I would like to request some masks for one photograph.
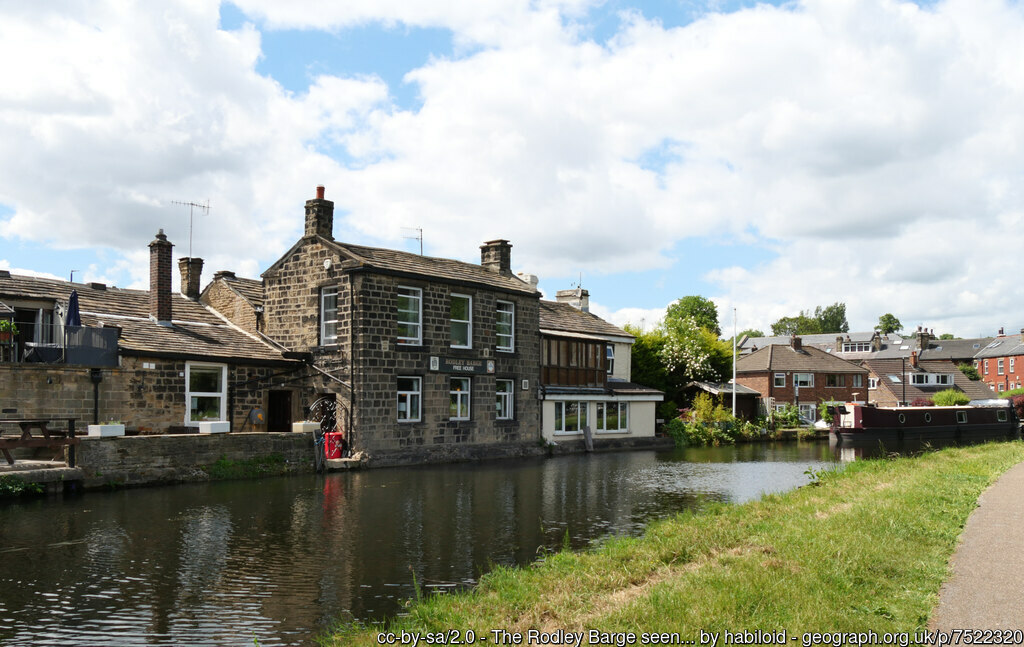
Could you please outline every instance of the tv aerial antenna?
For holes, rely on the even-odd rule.
[[[175,204],[189,207],[190,211],[189,234],[189,250],[188,257],[192,259],[192,245],[193,223],[194,209],[202,209],[204,214],[208,214],[210,209],[208,198],[205,203],[201,203],[189,201],[172,201],[172,204]]]
[[[403,227],[403,229],[409,230],[417,232],[417,235],[404,236],[402,237],[406,239],[419,240],[420,253],[421,257],[423,254],[423,228]]]

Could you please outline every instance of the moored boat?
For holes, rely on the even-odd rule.
[[[1020,424],[1011,402],[1004,399],[974,400],[967,405],[954,406],[877,407],[861,404],[849,404],[833,408],[834,412],[831,434],[839,444],[875,445],[880,442],[890,447],[908,441],[932,442],[939,441],[971,442],[1020,436]]]

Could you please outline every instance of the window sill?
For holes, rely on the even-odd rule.
[[[584,433],[580,431],[572,431],[568,432],[560,431],[554,431],[552,435],[559,436],[578,436]]]

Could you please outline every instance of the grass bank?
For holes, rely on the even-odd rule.
[[[496,568],[471,593],[427,598],[411,606],[409,616],[391,622],[390,631],[431,632],[455,628],[489,636],[490,629],[527,630],[675,631],[696,640],[700,631],[772,630],[807,631],[911,631],[925,626],[964,524],[982,491],[1012,465],[1024,460],[1024,443],[1014,442],[944,450],[914,458],[857,462],[821,476],[816,484],[742,505],[715,505],[698,514],[684,514],[652,525],[643,537],[612,540],[595,551],[559,553],[529,568]],[[374,644],[379,627],[343,626],[321,640],[327,645]]]

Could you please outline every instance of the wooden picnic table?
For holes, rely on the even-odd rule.
[[[55,447],[61,449],[65,446],[69,446],[68,464],[70,468],[75,466],[75,446],[80,441],[75,436],[75,418],[0,418],[0,424],[16,424],[20,427],[21,433],[19,437],[0,437],[0,450],[10,466],[15,462],[10,449],[25,447]],[[67,421],[67,431],[50,429],[49,424],[54,420],[62,420]],[[33,429],[37,429],[41,436],[35,436],[31,433]]]

